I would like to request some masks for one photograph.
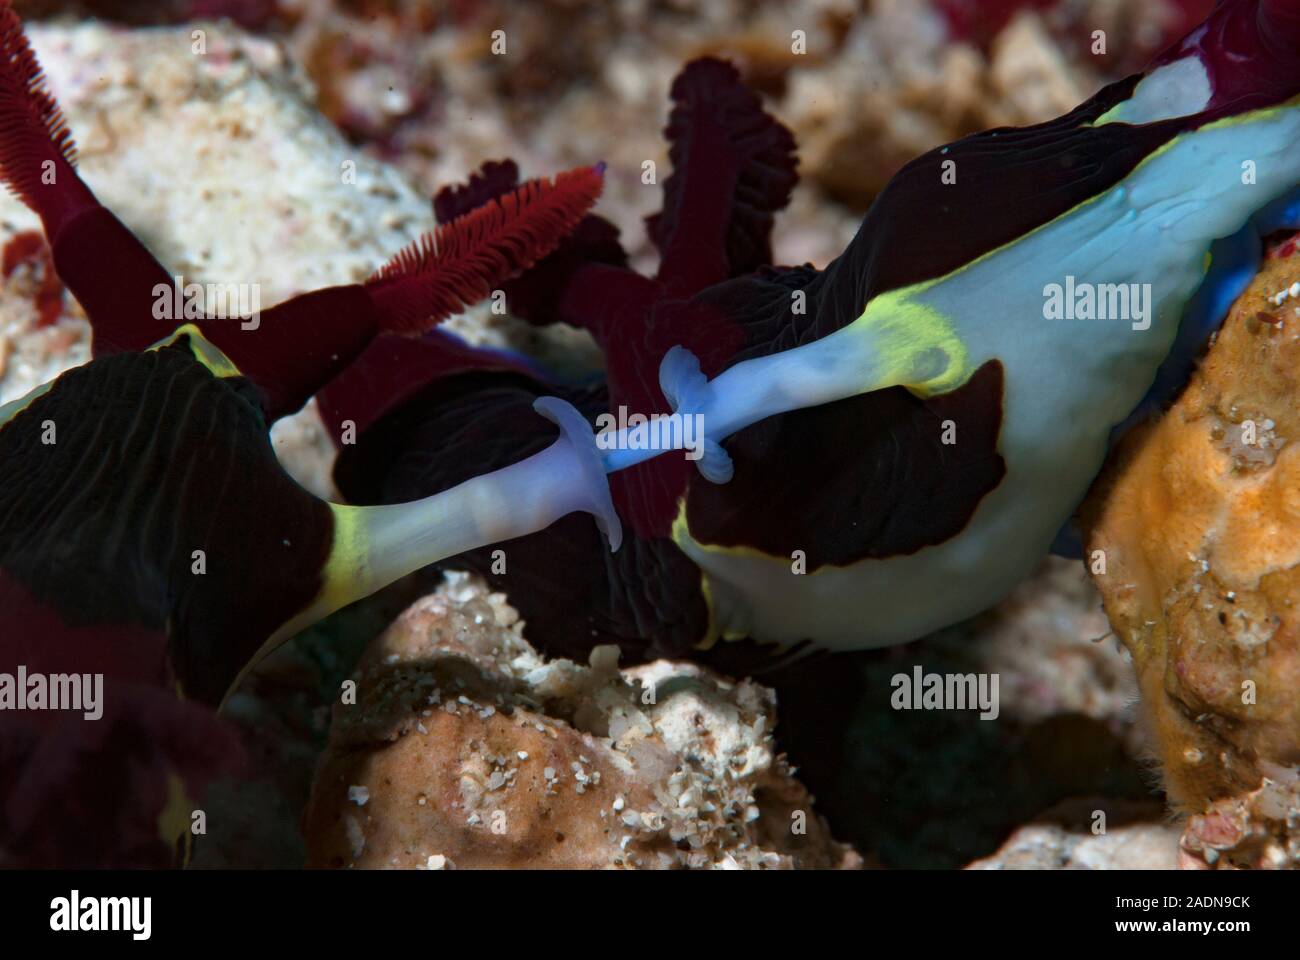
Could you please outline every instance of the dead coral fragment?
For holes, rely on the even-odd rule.
[[[700,667],[662,661],[619,672],[614,648],[596,648],[587,667],[564,660],[545,662],[522,638],[517,614],[477,582],[457,577],[413,606],[366,652],[356,674],[357,703],[336,705],[330,745],[316,778],[306,821],[310,866],[430,868],[431,862],[460,867],[769,868],[859,866],[859,856],[830,836],[805,789],[795,781],[773,745],[774,701],[771,691],[747,680],[733,685]]]

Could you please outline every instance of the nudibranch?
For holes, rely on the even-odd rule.
[[[173,277],[77,176],[72,139],[13,10],[0,2],[0,179],[41,218],[59,278],[82,304],[92,325],[94,359],[0,408],[0,818],[0,859],[28,865],[135,865],[166,862],[205,780],[230,766],[236,743],[213,712],[253,660],[304,626],[436,559],[541,529],[571,510],[591,510],[615,547],[620,536],[598,450],[585,419],[560,399],[540,397],[533,407],[547,442],[532,456],[412,503],[374,507],[329,504],[304,491],[279,467],[267,434],[272,421],[299,408],[382,331],[417,333],[483,295],[554,248],[599,196],[603,171],[588,167],[527,184],[416,241],[366,282],[305,293],[252,317],[169,316]],[[98,675],[103,699],[84,712],[50,701],[55,685]]]
[[[745,670],[809,649],[848,650],[908,641],[986,608],[1030,572],[1057,540],[1101,466],[1114,433],[1168,401],[1259,259],[1262,235],[1300,223],[1300,5],[1284,0],[1228,0],[1143,72],[1112,84],[1063,117],[1028,128],[990,130],[931,151],[906,165],[877,197],[848,248],[825,269],[769,267],[771,225],[795,182],[793,141],[725,64],[709,59],[690,63],[674,84],[668,128],[674,172],[664,185],[664,210],[646,223],[662,259],[653,278],[630,271],[610,225],[591,216],[561,248],[506,288],[512,312],[536,324],[564,322],[590,331],[606,356],[604,382],[574,386],[500,355],[461,350],[453,361],[430,344],[380,339],[321,396],[326,417],[366,423],[361,442],[340,452],[335,479],[353,502],[390,502],[432,493],[535,449],[543,440],[523,413],[537,395],[564,395],[596,425],[601,414],[680,415],[681,430],[698,423],[692,458],[637,447],[635,429],[603,435],[605,468],[628,535],[621,552],[606,555],[589,520],[576,516],[505,546],[506,564],[476,551],[458,561],[480,570],[520,608],[531,640],[549,651],[579,655],[592,643],[618,643],[630,657],[696,656]],[[500,194],[515,183],[509,166],[497,165],[442,202],[448,213]]]

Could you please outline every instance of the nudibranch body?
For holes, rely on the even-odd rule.
[[[729,629],[789,642],[811,635],[837,650],[905,641],[979,611],[1029,573],[1082,498],[1105,458],[1112,429],[1138,407],[1170,351],[1190,299],[1204,281],[1213,243],[1248,230],[1256,252],[1271,230],[1300,227],[1300,104],[1291,101],[1225,117],[1173,135],[1116,184],[1026,235],[942,277],[872,296],[858,319],[822,340],[730,368],[713,381],[696,411],[721,437],[762,417],[897,385],[927,397],[961,388],[981,371],[1002,378],[1001,423],[996,449],[1006,471],[957,535],[913,553],[874,563],[826,566],[790,583],[790,561],[701,543],[685,524],[677,541],[709,576],[719,618]],[[1179,125],[1181,117],[1206,113],[1212,89],[1202,61],[1194,54],[1156,69],[1100,123]],[[961,427],[991,411],[957,409],[951,417],[955,442],[962,444]],[[965,150],[961,144],[937,156],[953,158],[959,184]],[[1177,82],[1169,98],[1144,92]],[[1300,94],[1300,62],[1295,60],[1292,92]],[[1082,307],[1084,295],[1094,298],[1090,317]]]
[[[212,713],[256,658],[303,627],[422,566],[488,543],[532,533],[574,510],[593,510],[614,547],[620,532],[593,436],[585,420],[559,399],[538,398],[535,414],[549,443],[534,456],[411,503],[368,508],[326,503],[300,488],[280,467],[267,434],[272,421],[300,407],[381,331],[415,332],[430,326],[552,250],[601,192],[601,170],[591,167],[530,183],[407,248],[369,281],[302,294],[254,317],[169,316],[173,279],[129,230],[97,201],[75,172],[73,143],[11,7],[0,1],[0,180],[41,217],[60,279],[81,301],[91,322],[95,358],[0,408],[0,670],[0,784],[0,851],[26,865],[122,866],[166,863],[203,785],[232,764],[238,744]],[[45,702],[55,686],[83,676],[101,677],[95,723]]]
[[[1300,15],[1288,2],[1234,0],[1141,74],[1109,86],[1069,115],[1035,127],[989,131],[933,151],[907,165],[877,198],[850,247],[825,270],[767,268],[768,231],[793,182],[792,141],[723,66],[706,60],[690,65],[674,85],[673,162],[663,213],[648,223],[663,259],[654,279],[632,274],[597,221],[513,285],[510,305],[533,323],[566,322],[591,330],[607,356],[606,384],[565,393],[592,418],[611,410],[698,417],[706,439],[700,477],[680,455],[625,448],[605,453],[615,501],[630,533],[621,558],[595,555],[581,517],[509,546],[509,573],[496,573],[480,554],[466,558],[519,603],[533,641],[573,654],[580,642],[619,642],[630,655],[703,655],[750,668],[764,652],[719,638],[845,650],[908,641],[996,602],[1044,556],[1102,464],[1113,431],[1167,399],[1259,255],[1262,234],[1299,225]],[[335,419],[366,409],[372,427],[362,445],[342,453],[336,478],[353,499],[385,500],[439,489],[503,452],[501,446],[471,454],[468,443],[432,451],[427,438],[466,415],[527,449],[528,431],[509,426],[528,397],[558,389],[552,379],[487,358],[414,376],[398,406],[378,411],[367,369],[399,369],[397,358],[375,354],[363,359],[325,392],[325,409]],[[487,172],[469,191],[490,196],[504,188]]]

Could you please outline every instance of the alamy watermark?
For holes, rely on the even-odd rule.
[[[1134,331],[1142,331],[1150,328],[1152,319],[1152,283],[1109,283],[1097,284],[1077,282],[1073,275],[1067,275],[1064,284],[1050,283],[1043,287],[1044,304],[1043,317],[1049,320],[1129,320]]]
[[[112,931],[130,932],[134,940],[148,940],[151,936],[151,897],[143,896],[119,897],[105,897],[83,896],[74,888],[68,897],[57,897],[51,900],[50,930],[57,932]]]
[[[697,461],[703,456],[704,444],[703,414],[656,414],[649,416],[638,413],[629,414],[627,406],[619,406],[617,415],[604,412],[597,417],[595,441],[600,450],[624,449],[665,451],[683,448],[687,460]]]
[[[239,319],[243,330],[252,331],[260,327],[260,283],[185,283],[182,275],[174,275],[172,284],[157,283],[151,292],[154,298],[152,312],[153,318],[175,321],[207,319]]]
[[[899,673],[891,677],[891,685],[894,689],[890,702],[894,710],[980,710],[980,719],[993,720],[999,716],[999,675],[982,673],[955,674],[924,673],[922,666],[916,665],[911,674]]]
[[[103,674],[62,674],[28,673],[26,665],[18,665],[16,674],[0,673],[0,710],[24,710],[81,711],[86,720],[99,720],[103,712]]]

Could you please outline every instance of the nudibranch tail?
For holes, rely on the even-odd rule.
[[[670,350],[662,362],[659,375],[661,391],[675,412],[702,410],[713,398],[707,376],[702,372],[698,358],[680,345]],[[726,483],[734,474],[734,463],[714,438],[704,438],[698,465],[702,475],[712,483]]]
[[[589,423],[572,404],[554,397],[540,397],[534,404],[534,410],[560,427],[561,436],[551,447],[522,464],[521,476],[524,491],[530,498],[540,493],[545,504],[544,514],[550,518],[544,523],[532,526],[526,532],[536,532],[562,516],[575,512],[589,513],[606,539],[611,552],[616,552],[622,541],[621,525],[611,497],[599,451]],[[511,538],[522,534],[512,531]]]
[[[562,517],[579,511],[592,515],[613,552],[622,543],[621,525],[611,497],[594,435],[586,418],[568,402],[544,396],[534,403],[534,410],[559,426],[560,435],[550,446],[524,460],[471,479],[429,497],[406,503],[371,506],[332,505],[335,521],[334,547],[325,571],[325,586],[315,603],[274,635],[272,644],[304,626],[419,569],[474,549],[510,540],[545,529]]]

